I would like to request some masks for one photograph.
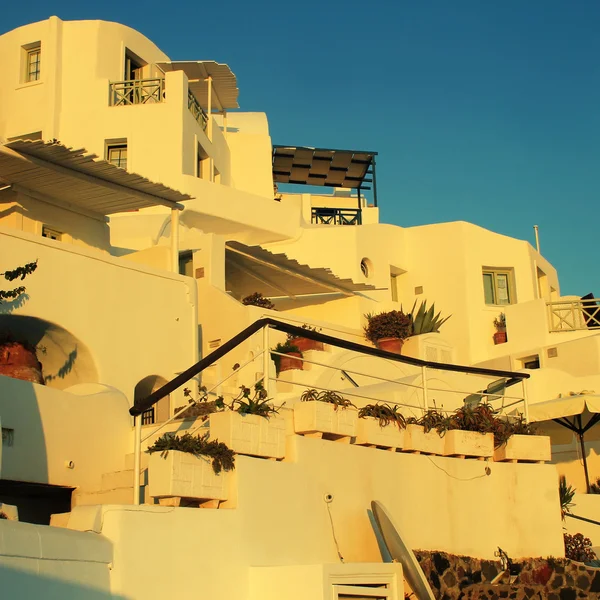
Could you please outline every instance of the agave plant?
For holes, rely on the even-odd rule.
[[[572,502],[575,494],[575,490],[572,486],[567,484],[566,478],[564,475],[559,478],[559,494],[561,509],[561,516],[564,521],[566,514],[570,513],[572,507],[576,505]]]
[[[350,401],[346,399],[338,393],[332,390],[325,390],[320,392],[315,389],[306,389],[301,396],[300,400],[303,402],[312,401],[316,401],[333,404],[336,410],[341,407],[341,408],[355,407]]]
[[[441,319],[441,312],[435,313],[435,303],[432,304],[428,310],[426,301],[422,301],[416,313],[415,314],[416,300],[410,313],[409,313],[412,318],[413,326],[413,331],[412,335],[417,335],[427,333],[438,332],[442,324],[446,322],[450,317],[451,315]]]
[[[245,386],[240,386],[240,394],[228,405],[222,402],[222,405],[243,415],[257,415],[268,419],[273,414],[278,414],[281,406],[277,408],[272,405],[262,382],[257,382],[254,387],[254,393],[252,396],[252,390]]]
[[[398,412],[398,406],[396,405],[391,406],[387,404],[369,404],[363,407],[359,410],[358,417],[361,418],[372,417],[378,419],[380,427],[385,427],[390,424],[393,423],[397,425],[399,429],[404,429],[406,426],[406,421],[403,415]]]

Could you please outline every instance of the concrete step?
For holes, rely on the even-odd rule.
[[[106,491],[119,488],[132,487],[134,476],[134,468],[125,470],[102,474],[101,485],[101,490]],[[140,473],[140,485],[147,485],[148,479],[148,471],[146,467]]]
[[[84,492],[77,490],[74,491],[72,497],[72,507],[78,506],[91,505],[122,504],[130,505],[133,504],[133,487],[125,488],[126,487],[94,492]],[[142,504],[146,503],[146,485],[140,489],[140,501]]]

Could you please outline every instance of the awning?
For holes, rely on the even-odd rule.
[[[584,437],[586,432],[600,422],[600,395],[582,393],[529,405],[528,417],[531,422],[552,421],[573,432],[578,438],[580,445],[587,489],[590,494],[590,485]]]
[[[376,289],[374,286],[339,278],[326,268],[313,268],[288,257],[282,253],[273,253],[258,246],[248,246],[238,242],[231,241],[226,244],[226,287],[236,297],[240,299],[259,291],[263,296],[273,298],[281,297],[294,299],[300,296],[307,296],[317,294],[340,294],[346,296],[351,296],[357,293]]]
[[[15,140],[0,146],[0,183],[12,186],[17,191],[64,205],[97,215],[106,215],[160,205],[171,208],[184,209],[179,202],[190,199],[190,196],[115,166],[104,160],[97,160],[96,155],[89,154],[83,149],[74,150],[57,143],[38,141]]]
[[[239,91],[237,84],[236,77],[227,64],[222,64],[211,61],[173,61],[157,63],[157,66],[166,72],[179,70],[184,71],[189,81],[189,87],[203,109],[208,110],[208,77],[212,77],[212,106],[220,111],[239,108],[238,99]]]
[[[275,183],[303,184],[321,186],[371,189],[364,183],[372,183],[375,179],[374,169],[376,152],[324,149],[304,147],[282,146],[273,146],[273,175]]]

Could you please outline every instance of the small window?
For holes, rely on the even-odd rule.
[[[107,144],[106,160],[113,165],[123,169],[127,169],[127,156],[128,152],[126,143],[120,143],[118,144]]]
[[[25,53],[25,76],[24,78],[25,82],[31,82],[40,80],[41,72],[41,42],[37,42],[23,47]]]
[[[191,251],[179,252],[179,273],[186,276],[193,277],[193,256]]]
[[[483,269],[483,281],[485,301],[486,305],[505,305],[514,303],[513,275],[512,270],[491,270]]]
[[[523,369],[540,369],[540,362],[539,355],[533,355],[531,356],[525,357],[520,360]]]
[[[397,279],[398,275],[391,273],[390,276],[390,285],[391,297],[392,301],[397,302],[398,302],[398,286]]]
[[[360,264],[360,268],[362,273],[365,278],[370,278],[373,274],[373,266],[371,260],[367,258],[363,258]]]
[[[45,226],[43,226],[42,229],[42,237],[60,241],[62,237],[62,233],[59,232],[55,230]]]
[[[197,144],[197,153],[196,176],[202,179],[209,180],[210,176],[209,169],[209,157],[207,153],[201,145],[202,144]]]

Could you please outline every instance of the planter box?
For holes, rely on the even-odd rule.
[[[390,352],[397,354],[401,354],[402,348],[404,344],[404,339],[396,338],[381,338],[377,341],[376,345],[378,349]]]
[[[549,436],[514,435],[509,438],[507,443],[494,451],[494,461],[523,461],[542,462],[551,460],[551,445]]]
[[[302,353],[291,352],[286,354],[279,357],[280,361],[279,366],[279,373],[294,369],[299,370],[303,370],[304,366],[304,362],[300,360],[302,357]]]
[[[438,455],[443,456],[445,453],[445,443],[444,438],[439,435],[436,430],[431,430],[426,434],[423,427],[418,425],[410,424],[406,427],[405,433],[404,446],[403,450],[407,451]]]
[[[444,437],[445,447],[445,454],[448,456],[462,456],[491,458],[494,454],[494,437],[492,433],[483,434],[476,432],[457,430],[447,431]]]
[[[354,437],[357,433],[358,412],[352,408],[343,409],[332,404],[316,401],[310,401],[308,402],[297,402],[294,406],[294,424],[296,433],[309,434],[328,434],[343,437]]]
[[[375,446],[392,449],[403,448],[405,435],[405,430],[392,423],[386,426],[381,427],[378,419],[372,417],[358,418],[357,432],[355,444],[360,445]]]
[[[160,452],[152,453],[149,458],[148,471],[148,491],[150,496],[156,498],[191,498],[201,500],[211,499],[216,500],[226,500],[228,495],[228,473],[223,472],[218,475],[214,473],[210,461],[183,452],[170,450],[163,458]]]
[[[290,340],[291,344],[297,346],[301,353],[311,350],[324,351],[324,344],[321,342],[306,338],[300,337],[298,338],[294,338]]]
[[[285,418],[272,414],[268,419],[257,415],[242,415],[233,411],[224,411],[210,414],[210,437],[224,443],[236,453],[254,456],[269,457],[281,459],[285,457],[286,435]]]

